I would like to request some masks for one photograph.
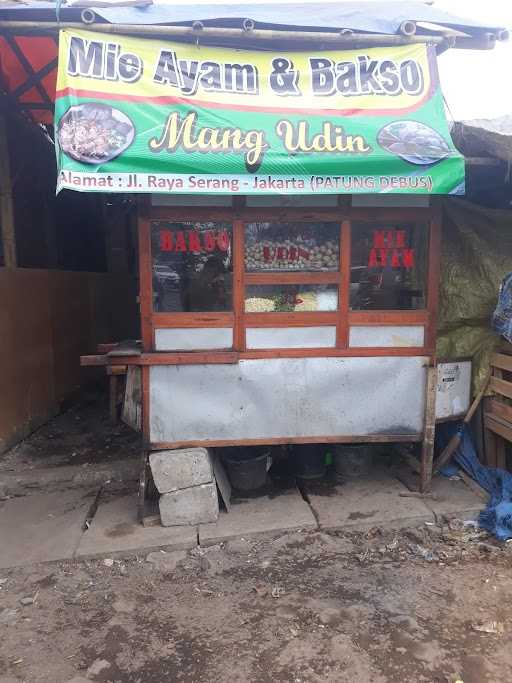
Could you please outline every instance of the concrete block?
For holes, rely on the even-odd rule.
[[[208,451],[203,448],[191,448],[187,449],[168,450],[155,452],[150,455],[149,461],[154,481],[159,492],[163,494],[203,484],[213,482],[213,470]]]
[[[159,505],[162,526],[189,525],[214,522],[218,519],[219,509],[216,483],[208,483],[164,494],[160,498]]]

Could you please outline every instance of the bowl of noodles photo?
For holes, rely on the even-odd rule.
[[[71,106],[59,121],[57,132],[59,146],[66,155],[81,163],[94,164],[104,163],[112,160],[125,151],[131,144],[135,136],[135,129],[133,123],[127,115],[115,108],[99,103],[90,102]]]
[[[450,148],[442,136],[432,128],[422,123],[414,121],[397,121],[386,125],[379,132],[377,138],[379,145],[391,153],[410,163],[417,165],[433,165],[450,155]]]

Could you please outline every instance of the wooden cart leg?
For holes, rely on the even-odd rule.
[[[434,449],[435,427],[436,394],[437,384],[437,368],[435,365],[428,368],[427,377],[427,383],[425,407],[424,432],[421,455],[421,469],[420,492],[424,494],[429,492],[431,488]]]
[[[142,525],[145,515],[146,492],[148,480],[148,462],[149,454],[147,450],[143,448],[141,459],[141,463],[139,481],[138,504],[138,520]]]
[[[109,404],[110,420],[113,424],[117,424],[118,418],[117,414],[117,410],[118,376],[112,373],[109,377]]]

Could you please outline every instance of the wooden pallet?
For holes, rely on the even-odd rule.
[[[484,399],[484,435],[486,459],[488,466],[506,469],[506,442],[512,443],[512,345],[508,344],[503,346],[499,353],[493,354],[491,358],[491,374],[489,386],[494,395]]]

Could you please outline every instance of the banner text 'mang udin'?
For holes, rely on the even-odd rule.
[[[181,59],[176,49],[160,49],[152,65],[146,65],[141,57],[133,51],[125,51],[119,43],[71,36],[67,58],[67,74],[72,77],[82,77],[115,82],[137,83],[147,69],[151,68],[152,80],[156,85],[170,86],[186,96],[194,96],[198,91],[228,93],[253,96],[261,94],[263,78],[271,93],[283,97],[299,97],[304,94],[322,97],[340,95],[349,97],[368,95],[396,96],[402,94],[416,96],[422,93],[425,87],[425,75],[420,62],[411,58],[400,60],[373,57],[363,53],[351,59],[336,61],[324,54],[307,58],[308,66],[305,73],[296,67],[289,55],[270,56],[268,68],[263,75],[254,63],[239,61],[216,61],[212,58],[202,59]]]

